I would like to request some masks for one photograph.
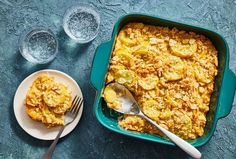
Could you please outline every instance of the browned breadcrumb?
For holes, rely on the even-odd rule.
[[[140,23],[129,23],[119,32],[113,52],[108,73],[106,78],[107,82],[115,81],[125,85],[131,91],[141,107],[144,113],[163,127],[184,139],[193,139],[203,135],[206,122],[206,114],[209,109],[209,104],[214,85],[214,80],[217,73],[218,60],[217,59],[217,52],[211,41],[204,36],[192,32],[188,32],[172,28],[147,25]],[[126,115],[119,120],[119,125],[126,129],[150,133],[160,133],[154,127],[149,124],[143,119],[139,117]]]

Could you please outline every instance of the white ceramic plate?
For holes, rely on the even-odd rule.
[[[36,79],[39,74],[43,73],[47,73],[51,76],[56,78],[54,79],[59,82],[63,82],[66,86],[67,85],[69,90],[71,91],[72,97],[74,97],[77,95],[83,98],[81,90],[75,80],[74,80],[68,75],[62,72],[56,70],[46,69],[47,70],[42,70],[34,73],[25,78],[19,86],[15,94],[13,108],[14,106],[14,113],[19,124],[28,134],[36,138],[43,140],[54,140],[57,135],[59,131],[60,127],[49,128],[49,129],[43,124],[40,122],[35,121],[30,118],[27,114],[25,110],[25,106],[24,104],[27,92],[32,84],[32,82]],[[62,137],[63,137],[68,134],[75,128],[79,121],[81,117],[83,109],[83,103],[82,105],[78,115],[74,121],[69,125],[65,128],[61,136]]]

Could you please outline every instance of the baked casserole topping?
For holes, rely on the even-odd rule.
[[[172,28],[163,27],[148,25],[141,23],[129,23],[121,29],[117,37],[112,56],[109,69],[106,78],[106,83],[113,82],[117,82],[127,87],[132,93],[139,104],[143,112],[149,117],[158,123],[159,125],[184,139],[193,139],[203,135],[206,122],[206,114],[209,109],[210,98],[213,91],[215,77],[217,74],[218,59],[217,58],[217,51],[209,39],[202,35],[199,35],[193,32],[188,32]],[[125,129],[149,133],[160,134],[158,130],[143,119],[137,116],[126,115],[119,119],[119,126]],[[111,108],[117,106],[111,103],[116,97],[113,91],[108,89],[103,92],[105,100]]]
[[[49,128],[54,126],[63,125],[64,125],[64,114],[71,106],[71,95],[68,89],[64,84],[56,82],[53,77],[51,77],[47,74],[42,74],[37,77],[37,78],[33,83],[30,88],[27,94],[25,104],[26,111],[29,116],[34,120],[39,121],[43,123]]]

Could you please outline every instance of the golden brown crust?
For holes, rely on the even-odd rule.
[[[110,64],[109,70],[107,74],[107,83],[113,81],[118,82],[124,85],[131,91],[143,110],[145,114],[170,131],[185,139],[193,139],[203,135],[206,122],[206,113],[208,112],[210,99],[213,89],[215,76],[217,75],[217,69],[218,63],[217,56],[217,52],[210,40],[203,36],[190,32],[182,31],[175,28],[171,29],[163,27],[147,25],[140,23],[128,23],[119,33],[115,45]],[[146,123],[143,119],[132,116],[124,116],[119,122],[120,126],[126,129],[153,133],[153,127]]]
[[[30,117],[34,120],[38,121],[42,121],[43,119],[43,117],[42,112],[40,108],[35,108],[34,106],[28,105],[26,103],[26,111],[29,116]]]

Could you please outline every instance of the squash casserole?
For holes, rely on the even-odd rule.
[[[202,35],[199,35],[193,32],[189,32],[172,28],[148,25],[141,23],[129,23],[122,28],[117,36],[112,55],[108,72],[106,78],[106,83],[117,82],[124,85],[130,90],[137,101],[145,115],[156,121],[159,125],[184,139],[194,139],[203,135],[206,122],[206,114],[209,109],[210,98],[213,91],[215,77],[217,74],[218,59],[217,58],[217,51],[209,39]],[[119,119],[119,126],[125,129],[149,133],[160,134],[158,130],[143,119],[137,116],[125,115]],[[112,91],[108,89],[109,92],[104,91],[104,97],[110,107],[109,101],[114,101]]]
[[[51,77],[47,74],[42,74],[37,77],[37,78],[33,83],[28,92],[26,97],[25,106],[27,114],[34,120],[39,121],[43,123],[49,128],[54,126],[63,125],[64,125],[64,114],[71,106],[71,95],[68,89],[64,84],[56,82],[53,77]]]

